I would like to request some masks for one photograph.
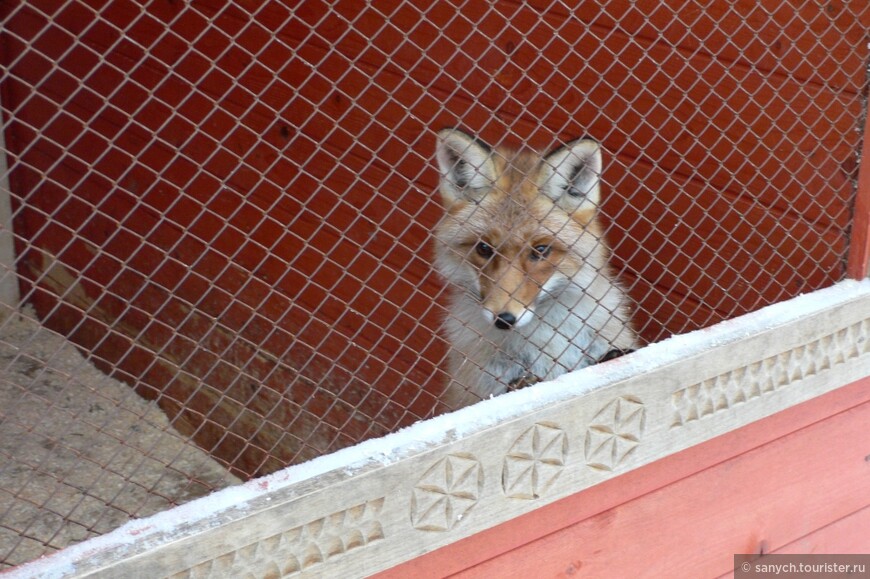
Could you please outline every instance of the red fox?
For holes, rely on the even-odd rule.
[[[461,131],[450,127],[438,133],[436,160],[440,171],[440,195],[446,211],[436,230],[436,268],[449,284],[449,313],[443,327],[450,346],[448,362],[451,382],[440,401],[453,409],[607,359],[638,347],[638,339],[629,321],[629,299],[608,266],[610,251],[603,238],[603,228],[598,219],[602,162],[601,146],[593,139],[578,139],[542,157],[535,154],[492,147]]]

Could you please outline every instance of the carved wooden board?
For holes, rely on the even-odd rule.
[[[340,466],[313,478],[265,491],[220,512],[197,514],[196,503],[184,506],[193,514],[180,524],[170,525],[172,512],[143,521],[138,528],[122,530],[59,558],[53,570],[49,559],[20,572],[103,577],[133,576],[144,568],[153,577],[354,576],[374,573],[508,521],[536,509],[870,375],[870,282],[849,282],[750,314],[752,323],[734,320],[703,331],[682,349],[679,341],[657,344],[606,365],[574,373],[559,381],[516,393],[529,403],[512,414],[505,412],[507,397],[484,402],[480,407],[498,416],[487,423],[463,426],[447,418],[418,425],[393,437],[404,440],[418,433],[423,443],[393,450],[389,460]],[[581,393],[586,384],[596,384],[589,392],[561,399],[534,396],[557,387]],[[302,477],[304,466],[288,468],[284,478]],[[626,368],[644,368],[641,374],[625,374]],[[390,449],[390,437],[381,441],[380,449]],[[438,432],[438,424],[454,426]]]
[[[790,551],[797,553],[866,553],[870,543],[866,530],[849,537],[845,530],[826,529],[831,524],[855,527],[861,508],[870,506],[870,467],[864,459],[870,450],[867,427],[870,422],[870,400],[863,404],[781,438],[748,452],[584,519],[555,532],[539,536],[480,563],[453,568],[424,560],[412,570],[404,567],[389,571],[377,579],[452,577],[456,579],[482,578],[517,579],[532,577],[657,577],[680,578],[717,577],[733,569],[733,554]],[[468,541],[485,543],[476,536]],[[865,394],[870,380],[863,384]]]

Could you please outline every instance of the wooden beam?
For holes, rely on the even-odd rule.
[[[865,111],[865,122],[863,134],[863,143],[860,156],[860,165],[854,210],[847,270],[847,275],[853,279],[862,279],[867,277],[870,272],[870,111]]]
[[[376,579],[399,579],[406,577],[425,579],[457,574],[467,569],[489,570],[492,563],[485,562],[502,558],[509,560],[513,551],[522,549],[528,544],[540,545],[540,540],[597,517],[608,511],[618,512],[619,507],[651,493],[664,493],[669,486],[761,448],[770,443],[860,405],[870,403],[870,378],[866,378],[827,394],[631,472],[473,536],[402,564],[378,574]],[[839,530],[831,529],[825,533],[819,532],[829,542],[843,535]],[[666,516],[661,523],[666,524]]]
[[[153,576],[234,576],[303,573],[324,576],[356,576],[376,573],[518,519],[531,531],[541,509],[615,480],[601,503],[615,505],[623,496],[618,485],[638,485],[645,496],[672,482],[663,470],[651,484],[631,472],[870,377],[870,284],[849,281],[686,336],[651,345],[631,355],[421,423],[378,440],[295,467],[130,524],[114,532],[17,569],[9,578],[71,571],[81,576],[106,577],[132,576],[146,567]],[[555,529],[582,525],[562,504]],[[763,429],[757,439],[738,437],[737,448],[750,449],[771,439]],[[576,510],[602,508],[583,497]],[[486,547],[489,559],[502,547],[496,540]],[[675,472],[690,473],[699,465],[683,463]],[[850,452],[864,449],[860,440],[846,445]],[[548,528],[538,527],[536,537],[546,536]]]
[[[870,450],[865,428],[870,421],[870,401],[725,462],[547,536],[456,575],[463,579],[495,577],[507,578],[568,576],[576,573],[591,577],[717,577],[732,568],[734,554],[775,550],[870,506],[870,487],[867,483],[869,467],[864,459]],[[861,545],[870,549],[870,537],[865,532]]]

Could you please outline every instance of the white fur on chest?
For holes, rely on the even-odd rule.
[[[509,330],[498,329],[484,315],[479,304],[470,296],[464,293],[453,297],[452,315],[445,321],[445,330],[451,345],[451,372],[455,379],[473,390],[472,394],[482,398],[506,392],[508,384],[527,374],[542,380],[552,379],[568,371],[589,365],[608,349],[608,344],[599,338],[586,322],[594,315],[595,303],[588,299],[581,299],[570,309],[564,304],[552,302],[536,311],[529,323]]]

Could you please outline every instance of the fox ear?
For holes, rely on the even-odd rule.
[[[545,157],[542,164],[539,186],[542,192],[555,202],[558,206],[570,213],[580,210],[596,210],[600,203],[600,177],[602,169],[602,157],[600,144],[592,139],[584,138],[569,143]]]
[[[495,177],[495,169],[492,157],[492,150],[486,145],[460,130],[449,128],[439,131],[436,154],[441,177],[440,182],[440,191],[445,205],[449,206],[461,199],[478,203],[493,184]]]

